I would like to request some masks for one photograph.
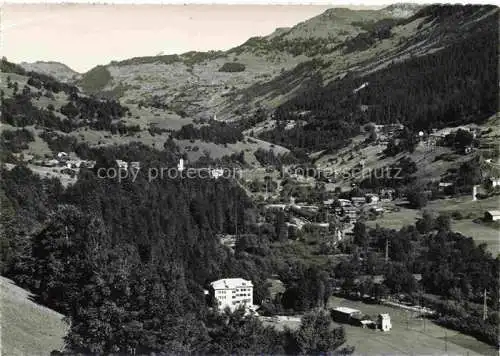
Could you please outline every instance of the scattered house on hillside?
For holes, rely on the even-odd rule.
[[[452,182],[440,182],[438,186],[439,187],[439,191],[441,191],[441,192],[447,189],[448,188],[452,187],[455,184]]]
[[[65,152],[60,152],[57,154],[57,158],[58,160],[63,162],[69,159],[69,155]]]
[[[184,170],[184,159],[181,158],[179,161],[178,165],[177,166],[178,171],[181,172]]]
[[[338,199],[338,204],[339,202],[340,207],[351,206],[352,204],[350,200],[344,199]]]
[[[366,203],[366,198],[364,197],[352,197],[351,200],[354,206],[360,206]]]
[[[323,228],[327,228],[327,230],[330,226],[330,224],[328,223],[318,223],[314,222],[312,223],[311,224],[311,225],[316,227]]]
[[[385,332],[386,331],[388,331],[392,329],[391,319],[389,314],[385,313],[384,314],[380,314],[378,315],[377,324],[378,328]]]
[[[383,201],[391,201],[394,199],[395,195],[395,189],[391,188],[384,188],[380,190],[380,199]]]
[[[69,175],[70,177],[74,178],[76,176],[77,172],[74,170],[70,168],[63,168],[60,172],[63,174]]]
[[[359,275],[361,276],[355,278],[354,281],[355,284],[360,284],[365,282],[370,281],[374,284],[381,284],[383,283],[385,279],[384,275]]]
[[[378,195],[377,194],[369,193],[364,195],[367,203],[375,203],[379,202],[380,199]]]
[[[492,188],[500,187],[500,178],[492,177],[488,179],[487,185]]]
[[[288,204],[266,204],[265,206],[264,204],[264,209],[269,210],[285,210],[288,206]]]
[[[47,167],[55,167],[59,165],[59,161],[55,159],[51,159],[53,160],[46,160],[42,162],[42,166]]]
[[[334,204],[335,200],[336,199],[328,199],[323,201],[323,205],[328,206],[330,206]]]
[[[298,209],[303,209],[310,210],[316,212],[320,209],[319,208],[317,205],[312,205],[304,203],[297,203],[293,205]]]
[[[80,165],[81,168],[88,168],[90,169],[94,167],[96,163],[96,161],[82,161]]]
[[[217,179],[222,176],[223,176],[224,172],[225,171],[221,168],[218,168],[210,170],[210,176],[215,179]]]
[[[375,131],[375,132],[378,136],[378,140],[381,142],[386,142],[404,129],[404,125],[400,124],[387,124],[385,125],[374,125]]]
[[[350,221],[357,220],[359,214],[358,210],[354,207],[350,206],[345,206],[347,207],[342,208],[342,211],[343,215],[349,217]]]
[[[66,162],[66,167],[72,169],[80,168],[82,161],[80,160],[69,160],[67,161]]]
[[[378,206],[375,206],[370,208],[370,211],[378,215],[380,215],[384,213],[385,211],[386,210],[382,207]]]
[[[485,212],[484,219],[486,221],[499,221],[500,219],[500,210],[491,210]]]
[[[253,286],[252,282],[241,278],[228,278],[226,279],[222,279],[215,281],[210,284],[210,292],[212,299],[216,303],[219,310],[223,310],[227,307],[232,311],[236,310],[238,307],[243,306],[248,310],[253,310]]]
[[[357,88],[356,88],[353,90],[353,94],[357,93],[360,90],[368,86],[369,84],[369,82],[364,82],[362,85]]]
[[[118,159],[115,161],[119,168],[122,169],[126,169],[124,170],[128,169],[128,163],[122,160],[118,160]]]
[[[236,244],[236,237],[235,235],[221,234],[217,236],[219,238],[219,242],[223,245],[232,249],[234,249]]]

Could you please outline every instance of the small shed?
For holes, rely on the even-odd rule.
[[[361,315],[361,311],[352,308],[346,307],[338,307],[331,310],[331,315],[333,320],[337,322],[343,323],[347,323],[351,322],[351,317],[357,315]]]
[[[500,219],[500,210],[490,210],[485,212],[484,220],[487,221],[499,221]]]

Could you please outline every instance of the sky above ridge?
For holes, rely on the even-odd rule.
[[[121,60],[133,57],[158,55],[161,51],[165,54],[182,53],[189,51],[225,50],[243,43],[250,37],[271,34],[277,27],[289,27],[320,14],[330,7],[339,7],[340,5],[226,5],[105,5],[75,4],[10,4],[3,4],[1,18],[1,37],[2,55],[14,62],[54,61],[61,62],[79,72],[84,72],[99,64],[106,64],[113,60]],[[360,6],[343,6],[359,10]],[[371,6],[367,8],[381,8]]]

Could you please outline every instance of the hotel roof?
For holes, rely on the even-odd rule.
[[[212,282],[211,285],[214,289],[233,289],[241,287],[253,287],[253,285],[251,281],[245,280],[241,278],[226,278],[228,279],[223,279]]]
[[[360,311],[359,310],[347,307],[338,307],[333,309],[334,310],[342,313],[349,314],[360,313]]]

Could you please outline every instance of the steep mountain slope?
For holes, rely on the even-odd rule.
[[[341,76],[332,77],[331,65],[324,62],[316,62],[314,69],[315,79],[301,83],[296,95],[279,107],[276,116],[282,122],[273,131],[263,134],[263,138],[286,146],[311,150],[343,147],[338,142],[357,134],[361,125],[371,122],[382,124],[400,122],[408,127],[408,138],[419,131],[474,122],[479,124],[498,111],[498,9],[494,7],[464,6],[431,6],[423,9],[413,17],[400,21],[393,27],[387,27],[358,36],[344,44],[344,53],[358,55],[380,50],[392,42],[388,49],[370,60],[361,60]],[[281,82],[266,83],[269,95],[278,96],[282,91]],[[299,119],[306,123],[289,130],[282,130],[289,121]],[[403,33],[412,28],[413,35],[395,45],[394,40]]]
[[[350,136],[358,135],[360,126],[369,122],[384,123],[400,121],[413,130],[479,121],[496,113],[498,86],[495,81],[498,61],[498,8],[491,6],[431,6],[423,8],[399,3],[381,10],[357,11],[346,9],[333,9],[289,29],[279,29],[269,36],[250,39],[240,46],[225,52],[191,52],[180,55],[163,55],[133,58],[96,67],[75,82],[84,92],[106,98],[115,99],[127,107],[121,117],[116,116],[106,119],[105,130],[112,129],[112,135],[95,132],[93,127],[78,127],[68,134],[80,137],[92,144],[107,144],[115,142],[116,129],[121,130],[116,138],[121,141],[138,140],[150,145],[162,145],[168,137],[168,132],[202,119],[217,118],[217,122],[224,121],[245,122],[241,127],[247,135],[257,134],[260,138],[291,149],[321,150],[343,147]],[[62,122],[67,118],[67,94],[54,94],[54,99],[42,97],[35,101],[35,106],[47,109],[51,103]],[[178,137],[188,151],[195,137]],[[208,148],[213,154],[215,150],[196,141],[198,153]],[[27,83],[31,91],[36,91],[24,77],[19,84]],[[260,108],[260,119],[255,122],[255,111]],[[245,145],[234,150],[256,149]],[[49,71],[56,64],[47,64],[45,70]],[[270,113],[276,109],[274,120],[270,120]],[[223,147],[225,154],[236,153]],[[5,92],[11,94],[11,89],[4,88]]]
[[[393,20],[401,15],[394,12],[398,6],[389,9],[356,11],[342,8],[329,10],[321,15],[299,24],[290,29],[279,29],[269,36],[252,38],[243,44],[226,52],[188,53],[181,55],[173,55],[135,58],[98,67],[84,74],[80,84],[91,91],[111,93],[125,103],[149,102],[155,97],[168,106],[178,111],[182,110],[193,116],[211,116],[216,112],[220,119],[239,119],[254,109],[254,104],[259,101],[264,105],[274,106],[277,98],[247,98],[253,94],[251,89],[260,83],[264,84],[287,74],[294,75],[297,66],[316,58],[333,61],[328,65],[328,70],[334,73],[352,66],[358,59],[343,58],[341,46],[347,40],[367,31],[373,24],[386,18]],[[224,68],[225,63],[237,63],[244,65],[235,70]],[[287,92],[293,91],[294,85],[290,85],[284,88]],[[305,74],[296,79],[304,79]]]
[[[66,65],[62,63],[50,61],[45,62],[43,61],[36,61],[38,62],[30,63],[24,62],[20,63],[21,67],[28,71],[32,71],[52,76],[63,82],[73,82],[77,80],[81,77],[81,74],[75,71]]]
[[[412,58],[433,53],[458,41],[465,41],[472,36],[477,23],[484,23],[487,19],[498,15],[494,7],[478,7],[448,8],[449,14],[438,14],[431,8],[424,9],[406,4],[398,4],[379,10],[352,10],[340,8],[328,10],[324,13],[289,29],[279,29],[269,36],[252,38],[243,44],[226,52],[190,53],[175,55],[136,58],[97,67],[83,75],[80,85],[88,91],[114,97],[127,104],[142,103],[148,105],[152,103],[161,103],[176,112],[184,112],[193,117],[207,118],[216,114],[220,120],[238,120],[249,116],[258,107],[275,108],[305,90],[311,90],[311,78],[315,81],[315,86],[322,85],[349,74],[357,76],[378,71],[392,64],[402,63]]]

